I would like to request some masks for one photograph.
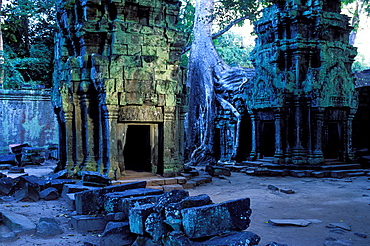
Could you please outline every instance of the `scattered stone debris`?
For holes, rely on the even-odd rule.
[[[274,242],[271,242],[266,245],[267,246],[287,246],[289,245],[283,244],[282,244]]]
[[[347,224],[343,222],[340,222],[336,223],[331,223],[325,227],[330,228],[339,228],[344,230],[351,231],[351,227]]]
[[[363,233],[356,232],[354,233],[357,237],[358,236],[362,238],[367,238],[367,234]]]
[[[350,240],[346,240],[342,239],[338,240],[334,238],[333,238],[329,237],[331,238],[326,238],[326,241],[324,242],[324,246],[351,246],[353,245],[351,241]]]
[[[322,223],[322,221],[315,219],[270,219],[268,222],[276,226],[287,226],[291,225],[296,226],[300,226],[304,227],[310,225],[308,224],[317,223]]]
[[[294,194],[295,192],[294,190],[290,189],[281,189],[273,185],[268,185],[268,189],[272,190],[273,191],[279,191],[286,194]]]

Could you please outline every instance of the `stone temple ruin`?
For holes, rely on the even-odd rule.
[[[238,109],[243,108],[239,145],[239,155],[253,159],[267,157],[273,157],[275,163],[280,164],[315,165],[323,163],[325,159],[337,159],[341,161],[352,161],[354,157],[352,146],[352,122],[357,109],[357,98],[351,66],[356,54],[356,49],[348,44],[350,29],[348,16],[340,14],[340,1],[279,1],[275,4],[263,10],[262,18],[255,23],[255,31],[257,35],[256,45],[251,57],[255,67],[255,75],[248,82],[243,84],[243,90],[231,99]],[[231,129],[226,127],[219,135],[223,136]],[[233,141],[221,141],[221,149],[228,149],[222,145]],[[222,116],[227,117],[228,112],[223,112]],[[235,123],[232,127],[231,132],[235,131]],[[221,159],[229,159],[221,155]],[[249,71],[243,72],[248,76]]]
[[[182,34],[175,30],[180,4],[178,0],[168,1],[157,0],[119,1],[105,2],[93,1],[68,1],[58,9],[58,16],[60,31],[57,38],[54,80],[54,105],[60,127],[60,148],[61,168],[67,168],[72,174],[83,170],[103,172],[113,178],[118,178],[127,170],[144,171],[169,176],[182,170],[183,158],[183,124],[185,112],[185,92],[183,82],[183,73],[179,66],[179,56],[184,43]]]

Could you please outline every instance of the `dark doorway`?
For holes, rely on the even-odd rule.
[[[262,125],[262,133],[260,137],[260,141],[261,145],[260,147],[261,153],[261,157],[273,157],[275,153],[275,127],[274,122],[263,122]]]
[[[150,125],[129,125],[127,129],[126,141],[123,153],[124,154],[125,170],[141,171],[152,172],[151,161],[151,157],[150,134]]]
[[[251,119],[249,114],[245,114],[242,118],[240,127],[239,138],[239,147],[237,151],[236,161],[239,162],[247,160],[247,159],[250,155],[252,144],[252,138],[251,134],[252,130],[251,123]]]
[[[325,132],[324,151],[324,158],[329,159],[337,159],[342,160],[343,158],[343,141],[342,141],[340,124],[337,122],[330,122],[326,124]]]

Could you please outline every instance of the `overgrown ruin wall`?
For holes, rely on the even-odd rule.
[[[179,66],[179,57],[183,44],[183,36],[175,30],[181,1],[145,0],[117,1],[108,2],[76,0],[63,3],[58,9],[58,18],[60,31],[57,37],[53,100],[57,112],[60,127],[61,165],[73,173],[83,170],[96,170],[115,178],[124,174],[127,169],[171,175],[182,170],[183,160],[183,123],[185,112],[184,84],[182,78],[183,74]]]
[[[50,90],[10,90],[0,89],[0,153],[5,154],[9,152],[8,145],[13,144],[27,143],[33,147],[38,147],[47,148],[49,145],[58,143],[58,126],[51,102],[50,94]]]

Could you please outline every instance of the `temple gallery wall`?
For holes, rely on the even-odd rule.
[[[170,176],[182,171],[184,162],[183,148],[184,134],[184,123],[187,107],[186,72],[179,67],[180,54],[184,43],[184,35],[175,30],[181,1],[146,0],[101,2],[76,0],[58,7],[59,32],[56,39],[53,103],[59,126],[60,165],[72,174],[85,170],[99,171],[115,179],[125,174],[126,170],[145,171]],[[229,111],[220,108],[217,114],[216,141],[214,145],[214,153],[221,162],[239,161],[273,156],[275,163],[289,163],[299,165],[319,165],[329,158],[350,162],[354,156],[352,140],[353,120],[357,111],[358,103],[354,77],[350,69],[357,50],[348,43],[348,37],[351,30],[347,16],[340,14],[340,1],[325,0],[321,1],[283,1],[266,8],[261,19],[255,23],[256,43],[252,56],[255,69],[236,69],[229,72],[240,71],[246,81],[237,93],[228,93],[226,100],[236,108],[241,116],[239,120]]]

